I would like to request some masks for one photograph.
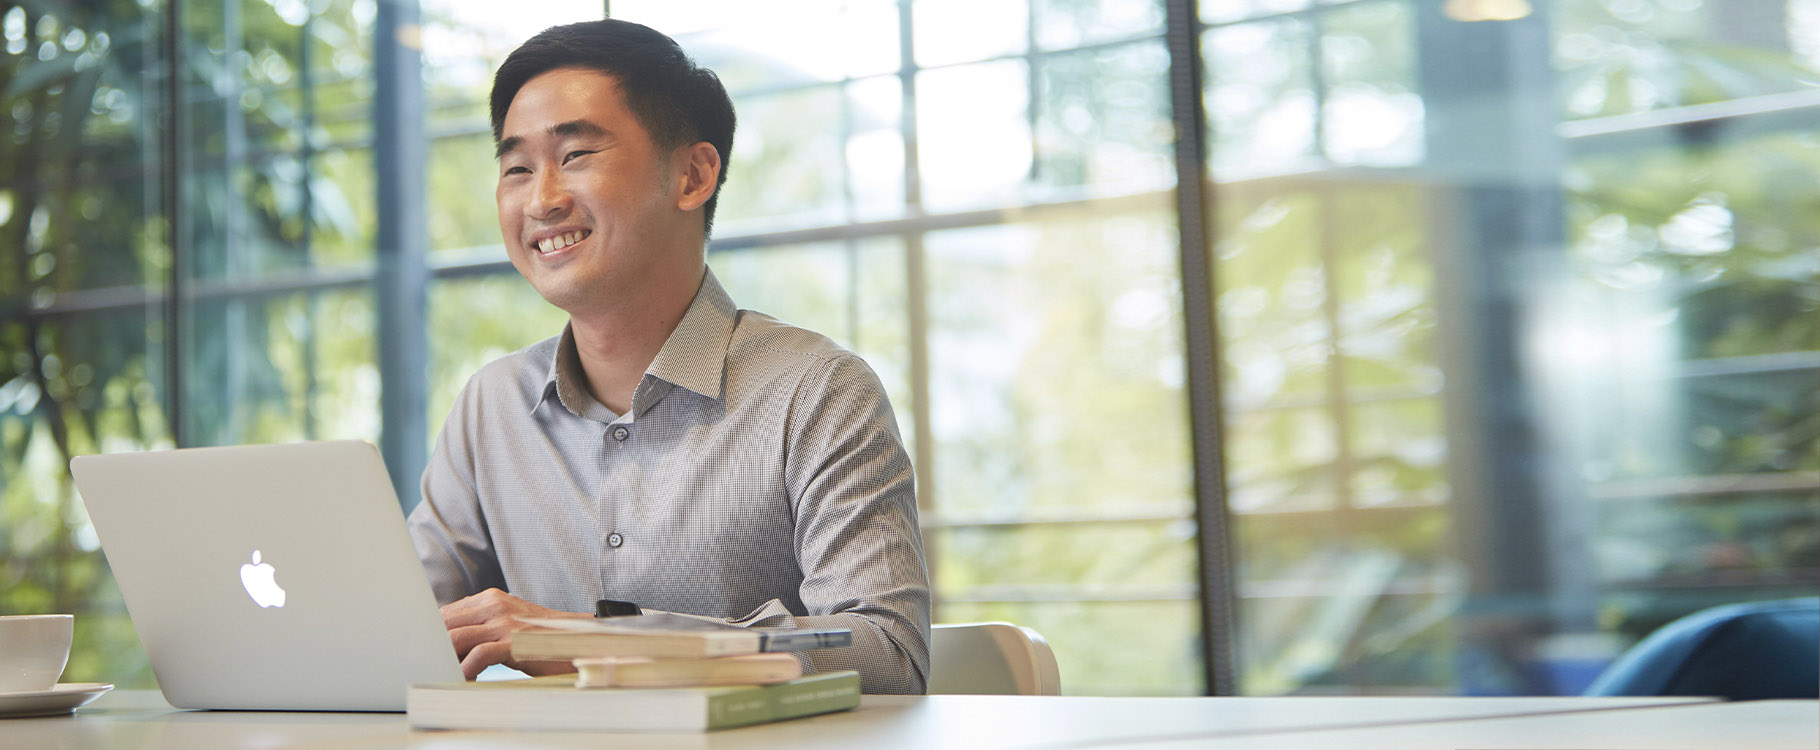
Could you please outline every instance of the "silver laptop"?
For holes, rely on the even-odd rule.
[[[78,457],[70,462],[74,478],[167,702],[179,708],[283,710],[403,711],[408,684],[461,680],[461,671],[377,448],[366,442],[348,441],[191,449]]]

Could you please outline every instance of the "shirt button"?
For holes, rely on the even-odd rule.
[[[622,442],[626,440],[629,436],[629,430],[623,426],[616,426],[611,433],[614,440]]]
[[[617,532],[613,532],[608,536],[607,541],[610,547],[617,548],[623,545],[624,540],[622,535]]]

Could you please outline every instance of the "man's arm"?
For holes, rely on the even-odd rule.
[[[484,668],[498,662],[534,674],[572,671],[567,663],[514,663],[509,655],[510,634],[521,626],[516,616],[556,617],[585,615],[559,612],[526,602],[505,592],[505,578],[498,561],[475,487],[473,430],[481,403],[481,388],[478,377],[467,383],[445,422],[421,483],[422,500],[408,518],[409,531],[442,612],[453,646],[467,679],[473,680]]]
[[[477,494],[474,465],[474,429],[481,406],[481,388],[478,375],[463,388],[444,423],[421,481],[421,500],[408,517],[408,529],[438,603],[446,605],[489,588],[505,589],[506,585]]]
[[[883,387],[871,369],[856,356],[844,355],[830,360],[820,373],[805,379],[793,405],[787,440],[786,484],[795,508],[795,545],[803,576],[800,595],[808,614],[791,616],[775,601],[747,620],[754,626],[849,627],[853,632],[852,647],[812,652],[807,656],[815,670],[858,669],[864,693],[923,693],[927,682],[930,599],[928,575],[917,518],[913,471]]]

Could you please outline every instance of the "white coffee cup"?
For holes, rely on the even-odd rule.
[[[69,614],[0,616],[0,693],[45,691],[55,687],[67,663],[73,636],[73,615]]]

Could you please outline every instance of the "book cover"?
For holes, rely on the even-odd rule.
[[[410,725],[416,729],[648,732],[711,731],[851,709],[859,704],[859,674],[851,670],[814,674],[774,685],[648,689],[610,688],[577,688],[574,675],[491,682],[457,682],[412,685],[407,691],[406,713]]]
[[[655,659],[640,657],[583,658],[572,660],[578,674],[577,687],[626,687],[643,688],[730,685],[772,684],[802,677],[802,662],[792,653],[761,653],[703,659]]]
[[[648,615],[593,619],[521,618],[523,622],[538,627],[513,633],[511,648],[513,659],[539,661],[625,656],[660,658],[704,658],[768,652],[795,651],[851,646],[851,630],[844,628],[808,628],[796,629],[746,628],[706,619],[670,614]]]

